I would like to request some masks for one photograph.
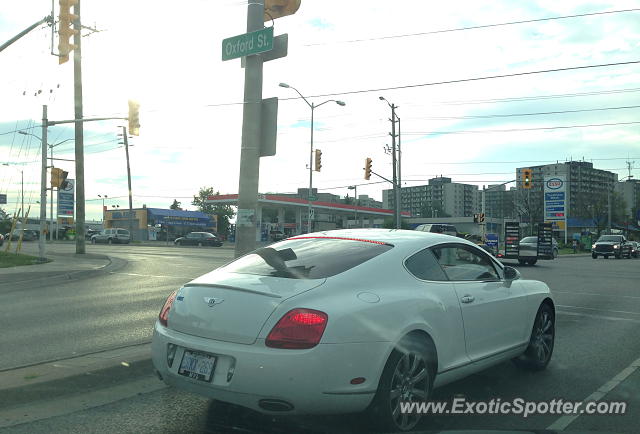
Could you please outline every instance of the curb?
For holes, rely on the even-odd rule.
[[[59,274],[46,277],[23,280],[15,282],[0,283],[0,292],[4,293],[8,293],[26,289],[30,289],[73,281],[77,281],[106,274],[110,272],[119,270],[125,267],[128,262],[123,259],[97,254],[89,254],[90,256],[78,255],[80,256],[93,259],[103,259],[108,261],[108,264],[96,269],[71,271],[67,271],[61,270]],[[50,256],[77,257],[75,253],[71,254],[58,254]],[[8,291],[2,291],[3,288],[12,288]]]

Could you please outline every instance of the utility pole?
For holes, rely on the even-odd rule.
[[[398,107],[391,103],[392,115],[391,121],[392,123],[392,130],[391,134],[392,138],[392,153],[393,175],[393,185],[395,200],[395,208],[394,212],[395,218],[396,229],[401,229],[401,223],[400,212],[401,208],[400,197],[400,189],[397,172],[398,172],[398,162],[397,153],[398,151],[396,139],[397,138],[395,125],[396,123],[396,116],[395,109]]]
[[[122,126],[123,133],[123,139],[126,155],[127,170],[128,186],[129,210],[129,230],[132,242],[135,239],[133,229],[132,201],[132,192],[131,179],[130,162],[129,155],[128,138],[126,126]]]
[[[82,84],[81,55],[81,41],[80,0],[78,0],[74,7],[74,13],[78,18],[73,22],[75,32],[74,37],[74,43],[75,47],[73,51],[74,61],[74,97],[75,141],[76,203],[76,254],[85,254],[86,243],[85,242],[85,191],[84,168],[83,123],[83,107]]]
[[[485,220],[486,218],[486,186],[484,185],[483,184],[482,193],[481,212],[484,217],[485,215]],[[484,242],[486,235],[486,222],[482,220],[481,230],[481,234],[483,242]]]
[[[256,223],[258,200],[260,143],[261,129],[261,112],[263,69],[263,59],[261,55],[248,55],[245,60],[245,76],[241,152],[239,180],[238,215],[237,219],[235,256],[238,257],[254,249],[256,244]],[[262,29],[264,25],[264,0],[248,0],[247,19],[247,33]]]
[[[607,208],[608,212],[607,219],[607,229],[610,231],[612,227],[612,223],[611,222],[612,218],[611,201],[611,193],[612,192],[608,191],[607,196]]]
[[[46,254],[45,239],[44,235],[46,219],[46,210],[47,174],[47,121],[48,123],[47,114],[47,105],[43,105],[42,120],[42,133],[41,138],[42,142],[41,157],[41,174],[40,209],[40,219],[39,230],[40,236],[38,237],[39,251],[39,260],[43,262],[46,260]]]

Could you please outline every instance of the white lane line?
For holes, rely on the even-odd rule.
[[[640,315],[640,312],[633,312],[627,311],[613,310],[594,308],[576,306],[566,305],[555,305],[558,307],[565,308],[580,309],[604,312],[618,313],[636,315]]]
[[[633,373],[640,368],[640,357],[627,367],[582,401],[582,408],[584,409],[587,402],[598,401],[622,382]],[[580,414],[563,415],[546,428],[547,430],[556,431],[563,431],[570,424],[580,416]]]
[[[621,298],[640,299],[640,296],[629,296],[625,295],[607,294],[602,294],[586,292],[580,292],[564,291],[554,290],[553,293],[559,293],[577,295],[584,295],[593,296],[608,297]]]
[[[151,275],[135,273],[113,272],[109,272],[109,274],[125,275],[139,277],[144,277],[163,278],[167,278],[186,279],[194,279],[195,277],[182,276],[170,275]]]
[[[584,317],[597,319],[601,320],[620,321],[625,321],[629,322],[640,323],[640,319],[627,318],[623,317],[618,317],[598,315],[586,313],[568,311],[566,310],[558,309],[557,312],[562,315]]]

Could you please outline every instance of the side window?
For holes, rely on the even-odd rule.
[[[459,281],[488,280],[500,279],[499,275],[488,256],[480,252],[469,246],[459,245],[445,245],[445,246],[433,248],[433,253],[444,270],[445,273],[450,280]]]
[[[416,277],[423,280],[440,281],[444,281],[448,280],[447,277],[431,251],[429,249],[425,249],[411,256],[405,261],[405,265],[408,271]]]

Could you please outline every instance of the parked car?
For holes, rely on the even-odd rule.
[[[530,236],[524,238],[520,240],[519,245],[518,260],[520,264],[525,265],[523,264],[536,265],[538,258],[538,250],[537,243],[538,241],[537,236]],[[559,253],[558,241],[554,238],[552,238],[552,258],[554,259],[558,257]]]
[[[630,241],[632,248],[631,252],[632,256],[632,257],[637,258],[640,256],[640,242],[632,241]]]
[[[405,230],[361,229],[306,234],[260,248],[180,287],[165,300],[154,327],[151,352],[156,374],[168,385],[264,413],[284,415],[368,412],[366,419],[384,432],[413,430],[422,416],[419,412],[408,415],[400,411],[401,403],[428,401],[433,389],[512,358],[517,365],[533,370],[544,370],[552,357],[555,335],[555,311],[553,298],[545,282],[520,279],[518,270],[502,264],[471,242],[446,235]]]
[[[435,233],[447,234],[448,235],[457,236],[458,233],[456,227],[450,224],[423,224],[418,226],[413,230],[419,231]]]
[[[129,244],[131,240],[130,232],[128,230],[119,228],[112,228],[103,230],[98,234],[96,234],[91,237],[91,244],[103,243],[112,244],[116,243],[121,244]]]
[[[270,231],[270,239],[273,241],[280,241],[285,239],[288,237],[281,231],[274,230],[276,231]]]
[[[216,235],[206,232],[189,232],[186,236],[175,239],[174,244],[179,245],[186,245],[209,246],[220,247],[223,243]]]
[[[624,258],[631,258],[632,254],[632,247],[624,235],[602,235],[592,246],[592,258],[597,260],[598,256],[603,256],[606,260],[609,256],[613,256],[617,259]]]
[[[5,234],[4,238],[8,240],[9,238],[13,241],[18,241],[20,237],[21,232],[23,232],[22,239],[24,241],[34,241],[38,239],[38,232],[34,230],[25,229],[25,230],[18,229],[14,229],[14,231],[10,233]]]

